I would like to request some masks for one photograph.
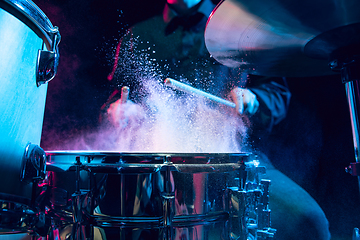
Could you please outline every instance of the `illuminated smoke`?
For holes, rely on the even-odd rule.
[[[173,152],[202,153],[239,152],[243,151],[242,144],[246,138],[246,128],[240,118],[231,114],[225,109],[208,106],[204,100],[190,95],[178,95],[173,90],[165,88],[161,83],[147,78],[147,82],[143,86],[148,95],[140,105],[130,104],[126,110],[127,115],[126,118],[119,118],[120,123],[116,126],[105,121],[103,125],[96,131],[84,134],[62,150],[82,150],[105,151],[140,152]]]
[[[120,54],[119,64],[117,78],[122,75],[118,73],[126,73],[126,77],[131,80],[136,79],[141,89],[137,89],[135,95],[141,96],[136,104],[130,101],[128,104],[119,106],[120,117],[113,123],[106,121],[107,116],[100,127],[94,131],[85,133],[80,137],[74,139],[65,146],[57,147],[58,150],[81,150],[104,151],[139,152],[155,152],[210,153],[232,153],[245,151],[243,146],[246,140],[247,128],[241,118],[233,113],[232,109],[212,104],[203,98],[177,92],[163,85],[163,76],[157,72],[157,62],[149,59],[146,51],[130,52],[126,51]]]

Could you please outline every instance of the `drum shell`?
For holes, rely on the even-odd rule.
[[[173,171],[171,175],[170,179],[166,179],[164,172],[159,172],[148,174],[133,174],[109,175],[106,186],[106,193],[104,198],[100,204],[100,212],[104,214],[119,217],[140,217],[142,216],[159,217],[163,216],[163,204],[166,184],[170,184],[172,189],[170,195],[173,194],[174,198],[175,209],[174,216],[203,215],[210,213],[219,213],[224,212],[224,208],[223,195],[228,183],[228,179],[229,173],[184,173]]]
[[[230,176],[234,177],[235,173],[183,173],[174,171],[169,182],[172,188],[174,199],[174,213],[172,227],[168,228],[164,228],[161,222],[164,216],[164,199],[166,179],[166,172],[158,172],[150,174],[135,174],[109,175],[106,187],[106,194],[99,206],[99,212],[110,217],[105,225],[100,223],[101,228],[108,239],[112,239],[120,235],[122,239],[148,239],[148,235],[153,239],[220,239],[228,234],[229,230],[227,223],[228,221],[227,209],[225,209],[225,202],[226,200],[225,191],[229,183]],[[126,221],[122,228],[119,229],[115,221],[119,218],[130,219]],[[153,218],[153,222],[149,223]]]
[[[65,217],[71,217],[68,213],[72,204],[77,202],[70,200],[75,192],[75,184],[76,180],[83,196],[92,198],[93,208],[88,208],[88,202],[80,201],[82,211],[93,216],[93,225],[109,239],[130,239],[147,239],[150,233],[152,239],[172,239],[171,235],[175,237],[189,236],[189,239],[210,239],[210,235],[218,239],[230,233],[228,225],[229,215],[227,206],[228,198],[228,187],[239,182],[235,180],[243,166],[242,162],[247,159],[247,154],[199,154],[165,153],[127,153],[111,152],[61,151],[59,152],[47,152],[48,191],[52,207],[49,211],[55,216],[54,221],[64,222]],[[166,225],[168,217],[170,225]]]
[[[97,236],[102,236],[95,239],[118,239],[125,240],[129,239],[136,240],[143,240],[147,239],[160,240],[174,239],[179,240],[208,240],[231,239],[225,221],[218,221],[205,224],[201,224],[189,225],[180,227],[162,228],[110,228],[106,227],[96,228],[95,232],[98,232]]]
[[[104,185],[97,187],[104,189],[104,196],[100,202],[99,209],[101,213],[109,216],[120,217],[159,217],[161,220],[163,216],[164,186],[166,182],[163,172],[157,172],[148,174],[143,173],[139,174],[103,174],[99,173],[95,174],[95,181],[99,182],[103,179],[107,179]],[[185,173],[173,172],[171,177],[172,193],[174,196],[175,210],[174,215],[181,217],[191,215],[205,215],[208,213],[219,213],[224,212],[224,205],[223,198],[224,192],[228,184],[228,173]],[[91,190],[90,177],[86,171],[81,171],[77,180],[75,171],[47,171],[48,184],[51,189],[50,197],[54,207],[58,210],[62,209],[65,210],[71,208],[71,202],[69,201],[76,190],[76,181],[78,180],[80,189],[87,190]]]
[[[43,120],[47,89],[47,83],[38,87],[36,83],[36,68],[37,64],[38,50],[43,48],[43,41],[34,30],[4,9],[0,9],[0,79],[1,83],[0,92],[0,130],[1,134],[0,143],[0,180],[2,183],[0,186],[0,199],[5,200],[28,204],[31,199],[31,188],[32,184],[25,184],[20,179],[20,175],[25,148],[29,142],[33,144],[40,145]]]

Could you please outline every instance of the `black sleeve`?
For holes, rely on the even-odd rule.
[[[286,117],[287,112],[290,101],[291,95],[286,83],[286,79],[280,78],[264,78],[252,81],[256,84],[249,84],[248,88],[256,95],[259,102],[259,108],[257,112],[251,118],[252,131],[255,136],[262,136],[271,132],[272,128]]]

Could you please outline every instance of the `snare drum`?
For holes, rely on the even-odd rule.
[[[53,191],[54,199],[65,199],[61,192],[65,193],[67,199],[77,191],[81,192],[96,191],[98,194],[92,194],[97,200],[89,214],[92,215],[91,224],[103,230],[108,240],[120,236],[125,239],[143,239],[148,235],[155,239],[183,239],[187,236],[191,239],[208,239],[209,234],[220,236],[225,234],[230,235],[226,223],[229,217],[226,207],[226,189],[235,185],[235,179],[247,158],[249,154],[217,154],[145,153],[87,152],[72,151],[58,152],[47,152],[47,171],[51,179],[62,179],[66,181],[70,179],[71,184],[67,185],[58,181],[50,181],[50,188],[63,190]],[[76,173],[80,168],[85,174],[81,175]],[[84,184],[84,179],[87,179],[93,183]],[[74,188],[75,182],[79,182],[78,189]],[[63,206],[69,206],[69,202],[63,202]],[[77,204],[73,201],[70,205]],[[58,216],[62,214],[53,214]]]
[[[0,215],[0,232],[15,232],[24,230],[24,213],[30,213],[32,202],[32,180],[24,181],[20,178],[32,173],[23,171],[24,164],[28,149],[40,144],[47,88],[46,82],[52,79],[55,75],[58,61],[57,46],[60,36],[58,31],[40,9],[31,0],[0,0],[0,94],[1,98],[0,105],[0,130],[1,134],[0,143],[0,200],[1,204]],[[35,164],[39,171],[43,164]]]

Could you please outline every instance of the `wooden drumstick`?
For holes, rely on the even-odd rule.
[[[120,102],[123,104],[127,102],[129,93],[129,87],[125,86],[123,88],[122,86],[121,93],[121,97]]]
[[[165,81],[165,85],[166,85],[178,90],[189,93],[190,94],[199,96],[204,97],[215,102],[225,105],[232,108],[236,108],[236,104],[232,102],[221,98],[216,96],[200,90],[180,82],[176,80],[170,78],[166,78]]]

